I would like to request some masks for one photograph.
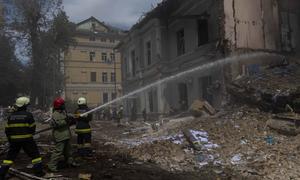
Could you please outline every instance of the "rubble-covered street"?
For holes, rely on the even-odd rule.
[[[288,179],[296,179],[300,177],[298,152],[300,144],[298,136],[285,136],[269,130],[266,126],[266,122],[271,118],[272,114],[261,112],[260,110],[246,106],[234,106],[220,112],[212,117],[202,117],[198,118],[188,117],[173,119],[169,119],[162,121],[155,132],[149,123],[125,123],[121,127],[114,123],[110,122],[94,122],[94,128],[93,132],[95,153],[93,157],[82,160],[81,168],[64,170],[59,174],[66,178],[75,179],[81,174],[91,174],[94,179],[196,179]],[[43,155],[46,160],[52,148],[43,139],[49,139],[44,135],[39,138]],[[191,131],[197,140],[199,149],[191,145],[183,134],[184,131]],[[26,163],[30,162],[28,158],[23,159],[23,155],[19,155],[20,162]]]

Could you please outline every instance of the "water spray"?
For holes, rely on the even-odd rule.
[[[244,61],[249,59],[250,58],[254,58],[264,56],[274,57],[278,57],[280,55],[269,53],[261,52],[257,52],[255,53],[251,53],[233,56],[222,59],[212,62],[205,64],[199,66],[179,73],[162,79],[143,87],[138,89],[123,96],[115,99],[91,110],[80,115],[82,117],[99,110],[105,107],[110,105],[128,98],[135,95],[164,83],[171,81],[178,78],[198,71],[203,70],[209,69],[214,67],[228,64],[237,61]]]

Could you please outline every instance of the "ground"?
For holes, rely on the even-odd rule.
[[[269,130],[266,126],[266,122],[273,114],[262,112],[258,109],[240,105],[228,107],[220,111],[215,116],[206,116],[197,118],[191,117],[169,117],[158,122],[123,122],[121,126],[113,122],[99,121],[93,121],[93,146],[95,153],[92,158],[76,159],[82,166],[78,168],[64,168],[58,173],[69,179],[78,179],[78,174],[92,174],[93,179],[138,180],[164,180],[203,179],[207,180],[212,179],[299,179],[300,175],[299,169],[300,165],[298,156],[300,149],[300,141],[298,136],[285,136]],[[46,164],[52,147],[50,134],[45,133],[37,139]],[[196,150],[186,139],[181,132],[190,131],[200,132],[200,149]],[[20,154],[15,168],[24,171],[31,172],[26,167],[30,161],[24,154]]]

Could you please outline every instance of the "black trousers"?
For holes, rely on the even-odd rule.
[[[17,157],[18,154],[21,149],[23,149],[26,154],[33,160],[39,158],[40,158],[40,154],[37,146],[34,140],[27,140],[29,141],[17,142],[10,142],[9,150],[7,156],[6,160],[14,161]]]
[[[83,134],[78,134],[77,140],[78,146],[78,151],[79,155],[84,157],[85,156],[91,156],[92,152],[91,147],[91,133],[81,133]]]
[[[37,146],[34,140],[32,139],[30,140],[23,141],[17,142],[10,142],[9,149],[6,159],[4,160],[0,169],[0,180],[5,178],[10,166],[14,163],[14,161],[17,157],[17,156],[21,149],[25,150],[24,151],[32,160],[33,167],[35,175],[39,176],[43,176],[44,174],[42,168],[43,170],[42,163],[42,159],[40,156],[40,154]]]
[[[78,134],[77,139],[77,144],[82,145],[87,144],[91,144],[91,133],[81,133],[83,134]]]

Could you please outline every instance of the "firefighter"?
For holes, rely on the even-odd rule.
[[[39,152],[38,148],[33,138],[33,134],[35,133],[36,125],[32,114],[27,111],[27,107],[30,103],[29,98],[25,97],[21,97],[16,100],[15,107],[17,108],[9,115],[6,127],[5,128],[5,132],[8,139],[9,145],[9,150],[7,156],[2,165],[0,169],[0,179],[4,179],[10,167],[14,162],[20,150],[23,149],[26,154],[32,159],[33,168],[35,176],[44,176],[45,174],[42,169],[42,159]]]
[[[79,117],[76,122],[76,127],[75,131],[77,135],[78,150],[78,154],[81,156],[91,156],[92,151],[91,150],[91,128],[89,123],[92,119],[92,115],[90,114],[89,114],[82,117]],[[76,115],[80,115],[90,110],[89,109],[87,105],[87,102],[86,98],[82,97],[80,99],[79,97],[77,104],[78,104],[78,108],[75,112]]]
[[[70,127],[71,123],[73,120],[72,118],[67,116],[67,114],[65,110],[65,103],[64,99],[60,98],[56,98],[53,103],[53,108],[54,108],[51,121],[51,127],[53,128],[52,132],[55,144],[55,149],[51,156],[50,162],[48,164],[48,169],[53,172],[58,172],[58,164],[62,158],[60,157],[64,157],[64,161],[70,166],[75,167],[79,166],[74,160],[72,157],[71,142],[71,134]]]
[[[117,121],[118,125],[121,125],[121,121],[123,117],[123,106],[120,106],[120,107],[117,113]]]

